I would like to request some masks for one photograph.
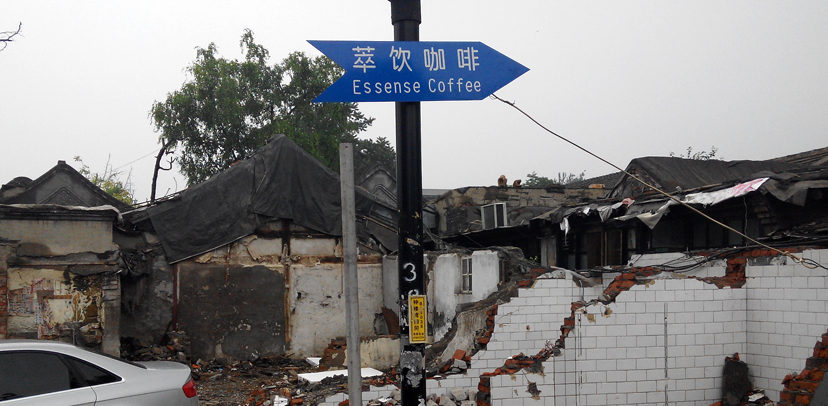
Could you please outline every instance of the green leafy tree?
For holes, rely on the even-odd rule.
[[[548,187],[554,185],[565,185],[569,183],[581,181],[585,179],[585,170],[578,175],[571,173],[563,172],[559,172],[556,179],[551,179],[547,177],[540,176],[534,171],[527,175],[527,179],[524,185],[528,187]]]
[[[113,169],[108,161],[103,173],[92,173],[90,169],[82,160],[80,156],[75,156],[73,161],[81,163],[81,167],[78,172],[84,176],[96,186],[100,188],[108,194],[125,203],[131,205],[135,204],[134,193],[131,182],[131,176],[127,176],[125,182],[120,179],[122,172]]]
[[[544,177],[537,174],[535,170],[531,173],[526,175],[527,179],[523,183],[524,186],[529,187],[547,187],[555,184],[554,180],[547,177]]]
[[[160,139],[161,148],[156,158],[151,200],[155,198],[155,186],[158,170],[162,170],[161,161],[165,155],[174,154],[180,168],[190,184],[198,183],[227,168],[233,163],[248,156],[275,134],[284,134],[333,170],[339,171],[339,142],[355,142],[355,166],[367,165],[365,161],[394,162],[394,150],[383,137],[376,140],[361,139],[356,136],[374,121],[361,113],[355,103],[311,103],[315,97],[342,75],[342,69],[326,57],[311,58],[300,52],[292,53],[279,64],[268,65],[269,51],[255,42],[251,30],[245,30],[240,42],[244,60],[230,60],[218,56],[215,44],[197,50],[196,60],[187,68],[190,78],[180,89],[168,94],[165,101],[153,103],[150,116]]]
[[[396,173],[396,154],[394,149],[388,140],[383,137],[378,137],[377,140],[365,139],[358,138],[353,141],[355,154],[355,172],[358,172],[373,165],[380,164],[392,173]]]

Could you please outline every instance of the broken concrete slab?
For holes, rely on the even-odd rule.
[[[299,378],[311,383],[317,383],[322,381],[323,379],[336,376],[348,376],[348,370],[336,370],[334,371],[329,371],[299,374]],[[369,378],[383,375],[383,372],[372,368],[361,368],[361,374],[362,378]]]
[[[451,396],[453,396],[455,400],[459,401],[463,401],[468,399],[468,395],[467,391],[463,388],[458,388],[454,387],[456,388],[451,388],[450,391]]]

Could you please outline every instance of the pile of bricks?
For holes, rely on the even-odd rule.
[[[397,375],[396,368],[392,368],[390,372],[374,378],[369,379],[367,384],[363,384],[363,391],[369,391],[371,386],[379,387],[386,386],[390,385],[399,386],[397,379],[396,381]]]
[[[458,348],[452,356],[440,369],[440,373],[459,373],[464,371],[468,369],[469,364],[471,360],[471,355],[467,355],[466,351],[459,349]]]
[[[324,351],[323,355],[320,361],[319,370],[324,371],[332,367],[344,367],[345,355],[347,348],[347,339],[344,337],[337,337],[332,340]]]
[[[303,404],[304,400],[300,398],[296,398],[292,397],[289,389],[285,388],[281,388],[276,395],[266,389],[255,389],[251,391],[250,395],[246,400],[245,406],[270,406],[274,404],[275,395],[287,400],[287,405],[299,405]]]
[[[779,406],[798,405],[809,405],[817,388],[822,381],[825,374],[828,369],[828,333],[822,335],[821,340],[817,342],[814,348],[813,356],[808,358],[805,369],[799,374],[795,376],[791,375],[787,375],[782,382],[785,388],[780,394]]]

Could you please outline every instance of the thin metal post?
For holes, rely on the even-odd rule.
[[[400,304],[400,335],[401,347],[400,368],[402,406],[417,406],[425,404],[426,391],[425,354],[425,343],[410,343],[409,295],[426,295],[423,253],[421,137],[420,102],[395,102],[396,120],[397,174],[397,200],[399,212],[399,240],[398,261]],[[419,41],[419,25],[421,21],[420,0],[390,0],[395,41]]]
[[[356,241],[354,179],[353,144],[341,142],[339,151],[340,155],[340,168],[343,246],[343,263],[345,286],[346,318],[347,330],[347,358],[349,403],[356,406],[362,405],[362,388],[359,319],[358,288],[357,250]]]

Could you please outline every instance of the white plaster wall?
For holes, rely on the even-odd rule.
[[[395,314],[399,315],[399,285],[397,263],[397,256],[384,256],[382,263],[382,279],[383,299],[384,307],[393,310]]]
[[[247,246],[247,251],[253,260],[261,262],[272,262],[281,260],[283,245],[281,238],[254,238]]]
[[[493,251],[475,251],[472,255],[472,297],[473,301],[478,301],[484,299],[497,290],[499,279],[499,258],[497,252]]]
[[[747,360],[754,385],[766,389],[766,393],[774,402],[779,401],[779,393],[783,387],[781,381],[788,374],[797,374],[804,369],[807,358],[813,354],[815,344],[828,329],[828,271],[821,269],[809,269],[783,257],[776,257],[766,266],[748,265],[746,269],[747,283]],[[828,263],[828,250],[810,250],[798,255],[804,258],[810,258],[824,265]]]
[[[290,349],[296,356],[320,356],[333,338],[346,335],[346,312],[342,268],[341,264],[325,264],[312,267],[294,265],[290,267],[288,294],[289,299],[288,314],[290,321]],[[358,264],[359,280],[359,291],[360,335],[364,336],[373,335],[373,321],[376,313],[380,313],[383,304],[382,281],[382,264]]]
[[[290,242],[290,255],[294,256],[298,255],[303,256],[333,256],[337,254],[338,240],[334,238],[292,238]]]
[[[382,272],[383,276],[382,289],[383,300],[384,306],[394,311],[395,314],[399,315],[399,302],[400,298],[399,289],[399,274],[397,256],[384,256],[382,263]],[[427,254],[424,258],[424,267],[427,272],[427,283],[426,288],[429,323],[433,322],[433,314],[435,307],[435,303],[441,300],[442,293],[436,294],[435,280],[437,271],[437,266],[431,267],[430,262],[433,257]],[[433,334],[433,330],[429,330],[429,335]]]
[[[107,221],[25,220],[2,220],[0,224],[0,238],[44,245],[49,249],[51,255],[66,255],[85,252],[100,253],[119,249],[113,242],[112,235],[112,223]]]
[[[451,321],[456,314],[457,296],[459,289],[458,285],[461,271],[461,260],[459,255],[455,254],[443,254],[436,258],[433,270],[433,289],[428,290],[433,294],[429,294],[430,304],[429,309],[432,315],[440,313],[445,323],[433,323],[433,333],[435,341],[439,341],[450,329],[452,325]]]
[[[474,302],[484,299],[497,290],[499,281],[499,268],[500,264],[497,252],[493,251],[477,251],[472,254],[472,294],[459,293],[462,282],[462,255],[455,253],[444,254],[437,257],[429,281],[428,291],[429,309],[429,319],[432,323],[432,332],[435,341],[440,340],[451,328],[458,304]],[[434,316],[438,314],[442,315],[442,320],[438,323]]]
[[[382,370],[390,370],[391,368],[399,366],[400,360],[400,341],[398,338],[384,337],[377,338],[360,342],[360,358],[361,368],[372,368]],[[343,364],[347,366],[347,350]]]

